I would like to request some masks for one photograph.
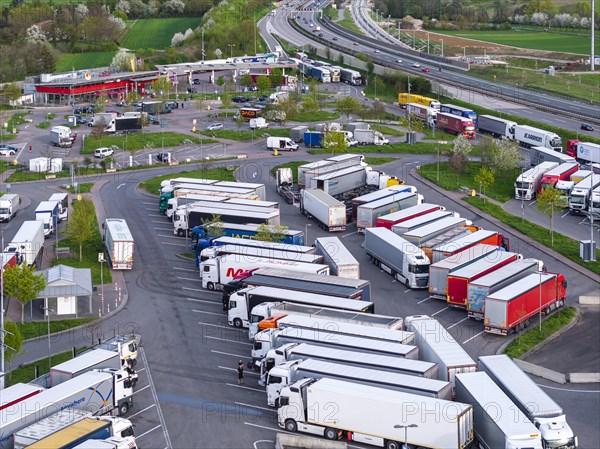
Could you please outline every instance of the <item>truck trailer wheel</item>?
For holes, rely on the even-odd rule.
[[[336,430],[332,428],[326,428],[324,432],[324,435],[326,439],[331,440],[337,440],[338,438],[338,434]]]
[[[292,433],[296,433],[297,431],[297,424],[294,420],[290,419],[289,419],[285,421],[285,430]]]
[[[119,416],[123,416],[126,415],[129,409],[129,404],[126,402],[124,402],[120,404],[118,408]]]

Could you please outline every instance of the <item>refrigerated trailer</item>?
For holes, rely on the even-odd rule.
[[[519,175],[518,176],[514,184],[515,190],[515,199],[523,199],[528,201],[534,198],[534,197],[539,190],[542,178],[545,173],[559,166],[559,162],[548,162],[550,161],[541,163]]]
[[[480,115],[478,121],[478,131],[484,133],[490,134],[494,137],[504,139],[514,140],[515,130],[517,123],[512,121],[489,115]]]
[[[397,211],[406,209],[419,204],[423,202],[423,196],[417,193],[409,192],[395,194],[391,196],[374,201],[358,206],[357,213],[357,229],[359,233],[364,233],[365,229],[375,227],[377,218],[381,216],[388,215]]]
[[[534,146],[529,149],[530,155],[530,164],[532,167],[538,165],[543,162],[556,162],[560,164],[570,162],[576,162],[574,158],[563,153],[559,150],[556,151],[542,146]]]
[[[507,250],[510,250],[510,240],[500,232],[483,230],[478,230],[474,232],[449,242],[434,246],[431,250],[432,256],[432,263],[435,263],[447,258],[451,257],[476,245],[487,244],[501,247]]]
[[[110,264],[113,269],[132,269],[133,265],[134,249],[134,239],[128,227],[127,223],[124,219],[110,218],[106,218],[104,224],[104,240],[106,251],[108,255]]]
[[[278,426],[292,433],[299,431],[325,437],[331,440],[338,439],[338,435],[344,435],[348,440],[389,449],[399,449],[405,438],[404,426],[413,424],[414,415],[419,417],[419,425],[410,428],[408,441],[411,445],[431,448],[462,449],[468,446],[473,438],[473,409],[470,405],[380,388],[332,379],[324,378],[319,380],[304,379],[282,390],[278,411]],[[411,405],[411,413],[407,414],[406,403]],[[332,416],[332,403],[335,409]]]
[[[15,384],[0,390],[0,411],[15,406],[20,402],[24,401],[44,391],[43,387],[36,385],[20,383]]]
[[[525,148],[538,147],[542,147],[547,148],[553,151],[562,151],[562,140],[557,134],[537,128],[526,125],[516,125],[515,130],[515,139],[519,144]]]
[[[318,189],[305,189],[301,191],[300,200],[300,209],[301,213],[310,219],[314,217],[320,227],[328,231],[342,231],[346,229],[346,206],[342,203],[323,191]]]
[[[484,301],[486,297],[499,290],[529,275],[538,271],[540,263],[538,260],[527,259],[523,260],[518,260],[502,267],[497,270],[469,283],[467,293],[467,305],[468,317],[479,320],[483,320],[484,316]]]
[[[454,212],[443,210],[438,210],[432,212],[414,217],[395,224],[391,228],[392,232],[401,236],[416,229],[421,227],[448,217],[459,218],[459,214]]]
[[[416,189],[414,186],[400,185],[389,186],[389,187],[365,194],[352,199],[352,217],[354,221],[356,220],[358,209],[361,205],[389,197],[398,193],[409,192],[416,193]]]
[[[199,207],[179,209],[175,211],[173,221],[174,229],[173,231],[174,235],[183,236],[190,232],[197,226],[203,225],[206,221],[210,221],[216,216],[220,216],[221,220],[228,223],[243,224],[249,224],[253,223],[258,224],[279,225],[280,218],[280,214],[279,210],[272,210],[264,212],[252,212],[248,210],[244,210],[242,206],[238,209],[221,209],[214,205],[209,207]]]
[[[322,237],[315,239],[315,246],[318,254],[321,255],[325,264],[329,265],[331,274],[337,276],[347,278],[356,279],[360,279],[360,267],[359,263],[348,249],[343,244],[339,238],[335,237]]]
[[[592,191],[600,186],[600,174],[592,174],[575,185],[569,194],[568,204],[570,212],[577,214],[582,214],[588,210]]]
[[[332,196],[340,195],[344,193],[356,190],[366,185],[367,181],[367,172],[365,167],[359,166],[355,166],[322,175],[312,179],[311,182],[310,188],[315,188],[323,191]]]
[[[480,356],[478,360],[479,370],[486,373],[489,377],[509,398],[518,408],[538,429],[541,434],[543,446],[548,448],[565,449],[575,448],[578,444],[578,440],[567,422],[563,409],[541,388],[511,359],[507,355]]]
[[[381,268],[400,282],[411,288],[426,288],[428,283],[430,262],[426,255],[421,249],[385,228],[377,228],[367,228],[365,236],[365,249],[372,262]]]
[[[427,203],[423,203],[418,205],[386,215],[378,217],[376,221],[376,227],[383,227],[391,230],[394,225],[417,217],[426,215],[441,210],[446,210],[443,206]]]
[[[322,264],[324,259],[321,255],[301,253],[294,251],[289,251],[274,249],[266,245],[262,248],[258,246],[226,245],[221,245],[217,246],[212,246],[201,251],[200,256],[197,260],[197,266],[204,261],[222,255],[234,254],[249,261],[258,258],[278,259],[296,261],[304,263],[313,263]]]
[[[81,354],[74,358],[50,368],[49,377],[49,387],[53,387],[64,382],[80,375],[86,372],[96,369],[102,369],[106,368],[119,369],[122,367],[120,354],[118,352],[102,349],[95,349],[88,352]]]
[[[255,240],[261,224],[241,224],[226,222],[221,223],[223,224],[219,224],[219,233],[224,236],[247,240]],[[205,248],[212,245],[212,243],[215,239],[210,237],[210,229],[213,224],[203,224],[193,228],[191,233],[192,249],[198,250],[200,248]],[[281,244],[304,245],[304,231],[296,230],[287,229],[287,230],[276,231],[283,237]]]
[[[446,232],[463,226],[464,225],[469,225],[472,223],[463,217],[447,217],[432,223],[422,226],[404,234],[402,237],[416,246],[421,247],[428,241]]]
[[[575,162],[566,162],[568,163],[563,163],[556,167],[550,170],[543,175],[541,180],[538,192],[546,188],[554,188],[559,181],[570,181],[572,175],[579,171],[579,164]]]
[[[34,220],[30,221],[24,221],[11,241],[4,249],[5,253],[15,254],[17,264],[25,263],[30,266],[36,265],[40,262],[43,255],[44,239],[44,226],[41,221]]]
[[[310,188],[310,183],[307,182],[306,175],[307,172],[314,172],[312,176],[318,176],[321,174],[327,173],[345,168],[362,164],[365,156],[352,154],[344,154],[336,156],[323,160],[305,164],[298,167],[298,185]]]

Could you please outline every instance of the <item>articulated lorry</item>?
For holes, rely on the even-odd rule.
[[[103,238],[110,265],[114,269],[122,269],[129,270],[133,268],[134,246],[134,242],[133,237],[128,227],[127,223],[124,219],[112,218],[106,218],[104,224],[104,234]]]
[[[180,209],[176,210],[173,217],[174,235],[183,236],[190,233],[196,226],[203,225],[206,221],[210,221],[216,216],[220,216],[221,220],[228,223],[250,224],[250,223],[274,225],[279,225],[280,221],[280,214],[279,210],[255,211],[251,211],[249,207],[240,205],[238,209],[226,209],[214,206],[206,206],[204,207],[193,207]]]
[[[367,229],[365,235],[365,249],[372,263],[381,268],[400,282],[410,288],[426,288],[429,280],[429,274],[430,260],[421,249],[386,228],[376,228]]]
[[[600,145],[595,143],[575,141],[569,140],[567,147],[567,154],[572,157],[576,158],[578,162],[587,164],[592,163],[596,163],[600,162]]]
[[[248,328],[250,324],[250,313],[257,305],[267,302],[275,303],[284,301],[291,304],[302,304],[317,307],[323,307],[356,312],[374,312],[374,307],[373,303],[365,301],[336,297],[319,294],[304,293],[298,296],[298,292],[283,289],[268,287],[248,287],[231,294],[229,299],[228,312],[228,324],[240,328]]]
[[[512,332],[516,332],[525,328],[531,319],[541,314],[546,316],[552,311],[563,306],[566,301],[567,282],[563,274],[558,274],[538,272],[521,279],[515,283],[493,293],[485,298],[484,307],[484,331],[505,336]]]
[[[335,237],[323,237],[315,239],[315,245],[318,254],[322,256],[325,264],[329,265],[331,274],[340,277],[354,279],[360,279],[360,267],[359,263],[348,249],[343,244],[339,238]]]
[[[346,206],[322,190],[318,189],[303,189],[300,195],[300,210],[302,214],[309,218],[314,218],[320,227],[330,232],[338,231],[342,231],[346,229]]]
[[[476,135],[475,129],[475,125],[472,120],[463,117],[448,113],[437,113],[436,125],[440,130],[445,131],[451,134],[457,135],[461,134],[468,139],[475,139]]]
[[[583,214],[588,210],[592,191],[600,185],[600,174],[592,174],[581,181],[574,186],[569,195],[568,204],[570,212],[576,214]]]
[[[458,218],[460,217],[458,213],[445,210],[437,210],[430,213],[420,215],[416,217],[404,220],[395,224],[391,227],[391,231],[400,236],[410,232],[421,227],[449,217]]]
[[[45,390],[43,387],[36,385],[20,383],[16,383],[16,384],[3,388],[0,395],[0,411],[15,406],[19,403],[28,399],[40,393]]]
[[[539,431],[532,423],[513,403],[510,399],[489,377],[485,372],[456,374],[456,397],[458,401],[472,405],[474,409],[474,429],[475,439],[480,448],[491,449],[500,448],[523,449],[543,449]]]
[[[455,217],[451,216],[436,221],[417,228],[403,234],[402,237],[416,246],[421,247],[426,246],[431,247],[436,246],[428,244],[431,240],[449,231],[456,229],[465,228],[473,223],[463,217]]]
[[[365,167],[359,166],[355,166],[328,173],[312,178],[310,188],[314,188],[319,189],[332,196],[339,195],[359,189],[367,184],[367,171]]]
[[[518,408],[537,428],[541,435],[543,447],[557,449],[575,449],[579,442],[566,420],[566,416],[562,408],[541,388],[511,359],[506,355],[493,355],[491,356],[480,356],[478,360],[479,371],[485,372],[489,377],[508,397]]]
[[[568,163],[563,163],[556,167],[548,171],[543,175],[538,189],[538,193],[542,190],[546,188],[555,188],[559,181],[570,181],[572,175],[579,171],[579,164],[575,162],[566,162]]]
[[[20,205],[20,198],[19,194],[7,194],[0,196],[0,222],[7,222],[11,220],[17,213],[19,209]]]
[[[211,227],[215,226],[218,227],[218,235],[224,237],[232,237],[238,239],[251,240],[255,240],[260,228],[260,224],[250,223],[244,224],[240,224],[228,222],[224,222],[217,224],[204,224],[193,227],[191,234],[192,249],[198,252],[205,248],[212,246],[217,237],[210,237],[211,231]],[[299,245],[304,245],[304,232],[296,230],[286,230],[280,231],[276,231],[284,236],[281,241],[282,244]]]
[[[455,376],[459,373],[469,373],[477,371],[477,365],[462,347],[438,321],[426,315],[417,315],[404,318],[406,329],[415,334],[416,344],[419,349],[420,359],[426,361],[438,364],[438,371],[439,379],[450,382],[455,387]]]
[[[138,447],[135,441],[135,437],[112,437],[102,440],[88,440],[81,443],[74,447],[73,449],[137,449]]]
[[[41,201],[35,210],[35,220],[43,222],[44,235],[46,239],[55,232],[58,224],[59,218],[59,203],[56,201]]]
[[[219,195],[205,194],[189,194],[175,197],[168,200],[167,205],[167,209],[165,213],[168,219],[172,220],[173,215],[177,209],[183,206],[190,205],[197,203],[219,203],[214,206],[219,207],[224,204],[231,204],[253,206],[265,208],[278,209],[280,204],[277,202],[263,201],[253,198],[256,196],[253,194],[247,198],[243,198],[236,194],[232,194],[224,192],[219,192]]]
[[[412,103],[406,105],[407,114],[409,114],[413,117],[424,122],[429,126],[431,126],[435,124],[439,110],[434,108],[418,104]]]
[[[25,263],[30,266],[37,265],[41,260],[43,253],[44,239],[45,241],[44,230],[44,224],[40,221],[25,221],[21,226],[9,244],[4,248],[4,252],[15,254],[18,264]]]
[[[203,261],[223,255],[234,254],[249,261],[255,258],[262,258],[288,260],[296,261],[304,263],[314,263],[323,264],[324,259],[322,255],[302,253],[297,251],[288,251],[273,248],[268,242],[263,242],[267,244],[263,246],[233,245],[229,244],[225,245],[212,246],[201,251],[199,256],[196,261],[197,267]],[[261,242],[255,239],[254,242]]]
[[[376,221],[378,217],[388,215],[399,210],[404,210],[422,203],[423,201],[423,196],[417,193],[407,192],[396,194],[358,206],[357,215],[357,229],[359,233],[364,233],[366,228],[371,228],[376,226]]]
[[[391,391],[399,391],[427,397],[431,397],[440,399],[451,400],[451,385],[447,382],[429,378],[421,378],[405,374],[377,370],[367,368],[334,363],[327,361],[308,359],[304,360],[300,359],[286,362],[271,369],[267,376],[266,384],[267,404],[272,407],[279,406],[280,393],[282,389],[302,379],[311,378],[316,379],[329,378],[347,381],[357,384],[367,385],[384,388]]]
[[[405,108],[409,104],[419,104],[439,110],[441,106],[440,102],[432,98],[416,94],[408,93],[398,93],[398,102],[400,107]]]
[[[405,438],[413,447],[460,449],[467,447],[473,439],[473,408],[469,405],[392,390],[333,379],[323,378],[318,380],[304,379],[282,389],[277,413],[278,425],[288,432],[294,433],[300,431],[334,440],[343,436],[347,440],[390,449],[400,449]],[[408,428],[413,422],[415,416],[419,416],[419,425]],[[410,404],[411,412],[407,413],[406,404]],[[335,404],[335,410],[332,414],[331,404]]]
[[[428,203],[423,203],[418,205],[410,207],[404,210],[399,211],[386,215],[378,217],[376,221],[376,227],[383,227],[392,230],[393,225],[424,215],[441,210],[445,210],[445,208],[441,206]]]
[[[392,196],[399,193],[403,193],[407,192],[416,193],[417,189],[413,186],[403,185],[394,185],[385,188],[356,197],[352,199],[352,218],[355,222],[357,216],[358,208],[359,206],[382,199]]]
[[[347,167],[359,165],[364,165],[364,155],[348,154],[343,154],[341,155],[335,156],[322,160],[305,164],[298,167],[298,185],[303,186],[310,187],[310,185],[306,183],[306,172],[316,172],[316,176],[329,172],[343,169]]]
[[[440,112],[445,113],[452,114],[461,117],[469,119],[477,126],[478,124],[478,117],[476,112],[470,109],[452,104],[441,104]]]
[[[454,240],[435,246],[431,248],[432,259],[432,263],[436,263],[444,259],[453,257],[457,254],[477,245],[482,245],[486,244],[501,247],[508,251],[510,250],[510,242],[508,238],[504,236],[501,232],[484,230],[481,229],[474,232]]]
[[[515,128],[515,139],[523,148],[542,147],[555,151],[560,152],[562,151],[562,139],[557,134],[537,128],[526,125],[517,125]]]
[[[515,136],[515,130],[517,123],[512,121],[489,115],[480,115],[478,121],[478,128],[479,132],[489,134],[496,138],[514,140]]]
[[[577,162],[574,158],[563,153],[559,150],[555,150],[551,149],[541,146],[534,146],[529,148],[530,158],[530,164],[532,167],[540,164],[544,162],[556,162],[559,164],[570,162]]]
[[[559,162],[544,162],[528,170],[518,176],[514,184],[515,190],[515,199],[530,200],[534,198],[536,194],[540,189],[542,178],[545,173],[559,166]]]

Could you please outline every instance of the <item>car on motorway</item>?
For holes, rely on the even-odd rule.
[[[11,145],[5,144],[1,145],[0,146],[0,156],[11,156],[15,155],[18,151],[18,148],[15,147]]]
[[[592,125],[588,123],[582,123],[581,125],[581,129],[587,131],[594,131],[594,129]]]
[[[323,37],[323,33],[319,33],[318,36],[319,37]]]
[[[218,122],[215,122],[208,126],[207,129],[208,131],[212,131],[219,130],[223,129],[223,124]]]
[[[376,53],[380,53],[380,50],[379,49],[375,49],[374,52]]]
[[[334,36],[332,39],[333,41],[337,41],[338,39],[338,38]]]
[[[428,73],[429,71],[430,73],[430,69],[426,67],[424,67],[423,69],[422,67],[422,72]]]
[[[401,63],[404,62],[400,59],[397,59],[396,61],[397,63]]]
[[[360,44],[358,42],[354,42],[354,45],[357,46]]]
[[[413,63],[412,66],[416,68],[419,68],[421,66],[420,63]]]

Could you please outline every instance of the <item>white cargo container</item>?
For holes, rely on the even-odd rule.
[[[278,426],[290,432],[300,431],[332,439],[338,439],[338,431],[347,436],[349,440],[389,449],[399,449],[406,436],[411,445],[431,448],[460,449],[467,447],[471,443],[473,436],[473,410],[470,405],[438,399],[332,379],[323,378],[318,380],[304,379],[282,390],[278,412]],[[412,424],[414,417],[418,417],[419,426],[406,429],[399,427]],[[408,414],[407,403],[412,409]],[[332,403],[336,407],[332,413]]]
[[[515,190],[515,199],[523,199],[528,201],[534,198],[540,186],[541,180],[544,174],[554,168],[558,167],[559,163],[557,162],[544,162],[528,170],[518,176],[514,184]]]
[[[600,162],[600,145],[598,144],[587,142],[579,142],[576,146],[576,159],[581,162],[585,163],[589,163]]]
[[[25,221],[21,226],[11,241],[4,250],[4,252],[17,254],[17,263],[25,263],[30,266],[38,263],[43,253],[44,239],[45,239],[43,222],[35,220],[36,221]]]
[[[515,130],[517,123],[512,121],[489,115],[478,115],[478,124],[477,124],[479,132],[491,134],[494,137],[504,139],[514,140],[515,136]]]
[[[363,187],[367,184],[367,171],[365,167],[359,166],[355,166],[322,175],[312,179],[310,187],[322,190],[332,196],[340,195],[349,192],[356,190]]]
[[[44,229],[44,235],[46,238],[55,232],[58,225],[60,210],[58,201],[41,201],[35,210],[35,219],[42,222]]]
[[[474,409],[474,422],[475,438],[481,447],[493,449],[500,448],[523,449],[543,449],[539,431],[532,423],[513,403],[489,377],[485,372],[475,372],[471,373],[457,374],[456,379],[456,400],[472,405]]]
[[[289,260],[305,263],[314,263],[323,264],[323,256],[315,254],[307,254],[295,251],[288,251],[271,248],[268,244],[263,247],[256,246],[226,245],[212,246],[201,251],[200,256],[200,262],[204,261],[208,259],[217,257],[221,255],[235,254],[250,261],[257,258],[263,258]]]
[[[439,379],[448,381],[455,387],[455,375],[459,373],[469,373],[477,371],[477,365],[475,362],[438,321],[425,315],[418,315],[405,318],[405,328],[415,334],[416,345],[419,349],[421,359],[430,362],[438,364],[438,369]]]
[[[323,191],[318,189],[305,189],[301,191],[300,200],[300,209],[301,213],[309,218],[315,217],[320,227],[328,231],[342,231],[346,229],[346,206],[342,203]]]
[[[43,387],[37,385],[18,383],[15,384],[0,390],[0,411],[1,411],[7,408],[16,406],[19,402],[24,401],[44,391]]]
[[[357,229],[359,233],[363,233],[366,228],[376,227],[376,221],[378,217],[388,215],[397,211],[406,209],[417,205],[423,203],[423,196],[417,193],[407,192],[403,192],[360,205],[357,210]]]
[[[421,249],[397,235],[388,229],[380,227],[366,229],[365,242],[365,249],[370,258],[371,262],[375,264],[394,277],[398,281],[411,288],[426,288],[429,280],[429,272],[430,260]]]
[[[128,227],[127,223],[124,219],[110,218],[106,218],[104,225],[104,241],[110,263],[113,269],[132,269],[133,265],[134,249],[134,239]]]
[[[445,218],[451,217],[458,218],[459,214],[454,212],[442,210],[438,210],[433,212],[418,216],[392,225],[391,230],[396,234],[401,236],[413,230],[418,228]]]
[[[590,200],[592,191],[600,185],[600,174],[592,174],[576,184],[575,184],[569,195],[568,206],[569,204],[569,209],[572,213],[579,214],[584,213],[589,207]]]
[[[20,198],[19,194],[10,194],[8,193],[0,196],[0,221],[5,222],[10,221],[17,213],[19,209],[20,205]]]
[[[317,254],[322,255],[325,263],[330,266],[330,274],[345,278],[360,279],[360,267],[359,263],[350,252],[343,244],[339,238],[335,237],[323,237],[315,239],[315,246],[317,250]]]
[[[116,352],[103,349],[94,349],[94,350],[84,353],[72,359],[52,367],[49,372],[50,388],[55,386],[91,370],[107,368],[118,369],[122,368],[120,354]]]
[[[530,154],[530,165],[534,166],[538,165],[543,162],[558,162],[559,164],[566,163],[571,163],[576,162],[575,158],[563,153],[559,150],[555,150],[551,149],[541,146],[535,146],[530,148],[529,152]]]
[[[432,223],[422,226],[404,234],[402,237],[413,244],[418,247],[422,247],[429,241],[451,230],[459,228],[464,225],[468,226],[472,224],[470,221],[461,217],[447,217]]]
[[[537,128],[526,125],[516,125],[515,130],[515,140],[523,147],[528,148],[538,146],[544,147],[556,151],[562,151],[562,140],[557,134]]]

